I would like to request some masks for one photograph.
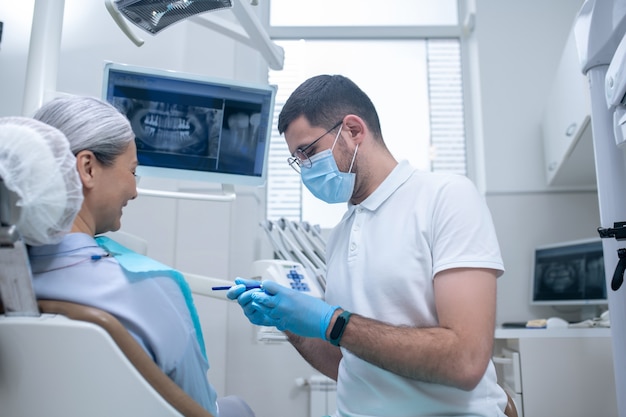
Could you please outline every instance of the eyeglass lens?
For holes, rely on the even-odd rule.
[[[300,173],[300,167],[311,168],[312,163],[309,157],[306,152],[307,149],[311,148],[311,147],[334,129],[338,127],[343,122],[343,118],[342,120],[328,130],[322,135],[313,141],[313,142],[301,149],[297,149],[294,153],[292,157],[288,158],[288,163],[296,172]]]

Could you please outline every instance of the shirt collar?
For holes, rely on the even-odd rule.
[[[57,244],[36,246],[32,246],[28,249],[31,256],[46,256],[67,253],[81,249],[92,248],[99,249],[94,237],[84,233],[69,233],[63,237],[63,239]]]
[[[30,246],[28,250],[30,259],[32,272],[37,273],[44,272],[50,270],[63,268],[76,263],[76,259],[89,259],[90,256],[102,256],[106,254],[97,244],[94,238],[88,234],[80,233],[71,233],[64,236],[61,242],[56,244],[37,246]]]
[[[355,209],[360,206],[370,211],[374,211],[385,201],[404,183],[409,179],[415,170],[407,160],[400,162],[374,191],[371,195],[366,198],[363,202],[357,205],[349,204],[348,211],[349,216]]]

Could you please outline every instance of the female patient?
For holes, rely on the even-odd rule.
[[[40,298],[63,300],[90,305],[112,313],[128,330],[167,375],[200,404],[215,416],[244,415],[233,408],[243,407],[253,415],[245,403],[228,397],[224,402],[217,400],[216,392],[207,379],[208,364],[203,349],[202,336],[197,325],[195,309],[189,297],[185,297],[180,285],[170,274],[160,271],[148,273],[149,278],[138,279],[110,253],[99,246],[95,235],[120,229],[122,211],[128,202],[137,196],[135,171],[138,164],[133,132],[127,119],[112,106],[95,98],[72,96],[56,99],[46,104],[33,117],[55,127],[65,134],[76,157],[76,165],[83,187],[84,201],[69,234],[58,244],[29,248],[36,295]]]

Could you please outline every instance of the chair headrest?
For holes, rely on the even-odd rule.
[[[32,118],[20,117],[0,117],[0,181],[4,182],[0,190],[0,221],[5,225],[15,224],[25,243],[31,245],[39,245],[57,243],[70,230],[75,217],[80,209],[83,201],[82,186],[76,167],[76,160],[70,149],[68,139],[57,129]]]

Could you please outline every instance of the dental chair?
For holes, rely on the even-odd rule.
[[[505,391],[507,395],[507,404],[505,409],[504,412],[507,417],[518,417],[518,414],[515,402],[508,392],[509,391]]]
[[[194,401],[166,375],[159,368],[116,319],[104,311],[86,306],[59,301],[45,300],[38,303],[41,313],[37,316],[22,316],[6,312],[0,316],[0,406],[2,415],[13,416],[152,416],[175,417],[188,416],[208,417],[212,415]]]
[[[72,303],[50,300],[36,301],[32,285],[32,278],[26,245],[53,243],[55,237],[67,232],[82,201],[82,189],[78,177],[69,182],[54,181],[55,173],[47,170],[52,162],[65,159],[65,167],[52,166],[54,171],[76,169],[68,146],[54,150],[52,159],[30,158],[32,150],[48,146],[40,137],[45,136],[59,144],[67,142],[61,133],[46,126],[38,126],[33,119],[17,118],[0,118],[0,300],[0,415],[14,417],[44,416],[49,417],[93,417],[130,416],[171,417],[209,417],[213,416],[192,399],[164,374],[115,317],[99,309]],[[49,224],[29,218],[43,219],[42,213],[51,215],[53,221]],[[51,184],[50,190],[39,190],[41,183]],[[29,201],[29,190],[36,194]],[[60,200],[59,190],[66,191]],[[20,141],[15,139],[14,134],[20,134]]]

